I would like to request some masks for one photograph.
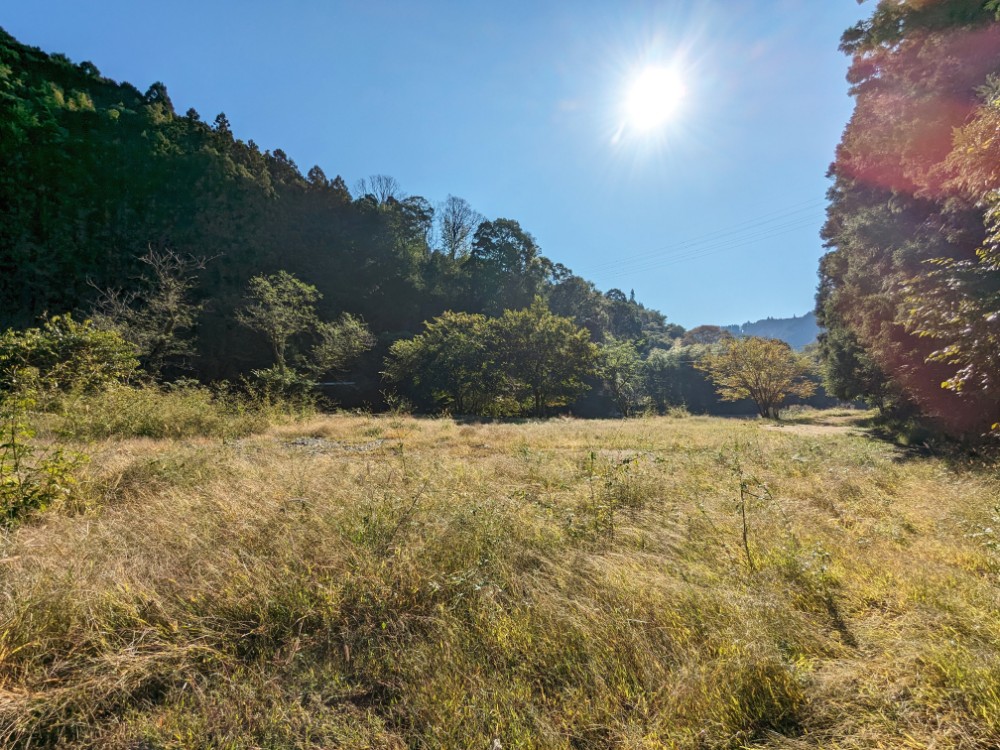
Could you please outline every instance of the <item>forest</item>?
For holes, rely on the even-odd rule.
[[[253,141],[236,140],[224,113],[205,124],[197,112],[175,113],[165,86],[155,82],[146,92],[102,77],[93,62],[77,63],[24,46],[5,33],[0,37],[2,212],[0,224],[0,327],[33,331],[47,316],[69,314],[124,333],[150,377],[167,382],[180,378],[240,382],[287,394],[317,393],[328,403],[379,408],[401,399],[419,409],[503,416],[565,412],[594,416],[683,407],[698,413],[753,413],[750,401],[723,402],[697,364],[728,332],[710,325],[688,332],[617,288],[605,292],[544,255],[532,235],[511,218],[487,219],[461,198],[450,196],[436,206],[423,197],[407,195],[393,178],[381,174],[360,181],[352,193],[340,176],[329,179],[318,165],[303,173],[280,149],[262,152]],[[523,353],[517,363],[478,362],[465,374],[493,387],[471,399],[455,395],[455,385],[435,380],[456,358],[476,356],[462,349],[461,327],[489,319],[494,329],[519,309],[562,328],[507,346]],[[299,304],[304,317],[278,341],[248,321],[246,308],[264,279],[282,277],[285,313]],[[557,381],[542,394],[525,370],[532,346],[548,346],[553,364],[566,352],[550,346],[556,340],[580,341],[572,366],[546,376]],[[339,320],[360,336],[349,358],[342,352],[322,366],[310,354],[325,335],[328,353]],[[455,331],[450,350],[435,349],[429,337]],[[821,393],[811,404],[833,403]]]
[[[131,332],[141,351],[142,328],[170,327],[172,336],[188,343],[154,355],[156,374],[212,381],[239,378],[273,364],[264,341],[237,316],[252,278],[285,272],[315,289],[315,313],[324,320],[351,314],[375,334],[368,355],[336,378],[357,384],[333,394],[342,403],[382,405],[381,362],[393,342],[418,334],[423,323],[447,312],[495,316],[542,299],[553,314],[569,318],[596,343],[608,337],[632,342],[642,351],[669,346],[683,330],[616,289],[605,293],[542,254],[534,238],[513,219],[487,220],[462,199],[450,195],[437,207],[423,197],[406,195],[394,179],[380,174],[360,182],[353,194],[339,176],[330,180],[318,165],[304,173],[279,149],[264,152],[252,141],[236,140],[223,113],[206,124],[197,112],[175,113],[165,86],[157,82],[144,91],[103,78],[92,62],[78,63],[22,45],[5,33],[0,36],[0,172],[0,326],[26,328],[47,314],[73,313],[79,318],[99,317]],[[315,372],[316,379],[333,379],[334,373]]]

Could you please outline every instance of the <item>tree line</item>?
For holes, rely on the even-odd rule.
[[[718,384],[709,365],[733,339],[713,325],[686,331],[618,289],[605,292],[544,255],[534,237],[512,218],[487,219],[461,198],[449,195],[440,205],[405,193],[393,178],[378,174],[350,189],[341,177],[329,179],[318,165],[303,174],[281,149],[270,151],[236,138],[224,113],[207,124],[194,109],[178,115],[163,83],[143,91],[101,76],[96,66],[27,47],[0,30],[0,327],[9,329],[0,357],[19,366],[44,367],[68,330],[81,342],[101,332],[116,334],[154,382],[194,377],[204,382],[232,380],[264,394],[302,398],[323,382],[354,385],[331,392],[336,400],[377,405],[402,398],[421,411],[505,416],[544,415],[566,410],[598,416],[683,407],[702,412],[749,411],[759,394]],[[799,362],[787,347],[772,342],[785,360]],[[762,411],[772,415],[777,404],[767,402]]]
[[[197,112],[176,113],[165,85],[156,82],[145,91],[103,77],[95,65],[25,46],[0,30],[0,328],[29,328],[48,313],[114,318],[128,330],[162,340],[144,354],[144,365],[166,378],[233,379],[273,366],[273,344],[242,324],[237,313],[254,278],[287,273],[316,289],[315,314],[328,322],[349,314],[372,331],[372,348],[357,360],[350,377],[359,389],[348,395],[357,401],[379,402],[382,361],[394,341],[417,334],[423,322],[449,311],[495,317],[543,298],[554,314],[571,318],[596,342],[608,335],[651,344],[669,342],[684,330],[617,289],[605,292],[544,255],[534,237],[511,218],[486,219],[463,199],[450,195],[437,206],[421,196],[407,195],[393,178],[378,174],[350,188],[340,176],[330,179],[318,165],[304,172],[280,149],[266,150],[236,137],[224,113],[205,123]],[[175,316],[181,294],[190,298],[180,317]]]
[[[995,0],[942,0],[935,2],[881,0],[869,18],[843,34],[841,49],[853,59],[848,77],[856,104],[829,172],[833,180],[824,237],[828,251],[821,263],[816,315],[825,332],[820,339],[825,379],[832,392],[842,399],[865,399],[898,425],[917,418],[948,434],[973,438],[1000,428],[1000,139],[1000,4]]]

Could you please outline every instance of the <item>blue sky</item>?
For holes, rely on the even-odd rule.
[[[844,78],[848,61],[836,50],[841,32],[872,10],[851,0],[709,0],[529,2],[371,2],[322,0],[203,2],[8,0],[0,14],[0,24],[22,42],[94,62],[104,75],[144,87],[163,80],[179,112],[194,106],[207,121],[224,110],[238,138],[253,139],[263,148],[283,148],[305,171],[314,164],[354,185],[360,178],[379,173],[395,176],[405,191],[438,202],[450,194],[461,196],[487,217],[515,218],[536,237],[544,253],[605,288],[618,287],[685,326],[800,314],[812,308],[828,165],[852,107]],[[622,101],[637,71],[650,64],[676,66],[688,92],[672,121],[652,132],[638,133],[624,119]]]

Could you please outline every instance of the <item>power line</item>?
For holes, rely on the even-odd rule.
[[[812,225],[822,217],[811,216],[783,224],[768,227],[764,230],[754,233],[693,249],[686,253],[657,260],[650,260],[637,266],[625,268],[617,267],[616,272],[609,275],[605,274],[605,278],[617,278],[628,275],[649,271],[715,254],[729,250],[756,244],[762,241],[791,233],[799,229]]]
[[[688,250],[710,243],[714,243],[734,235],[744,235],[747,230],[772,228],[768,226],[808,211],[812,211],[820,205],[825,203],[825,199],[813,199],[757,216],[726,228],[714,231],[685,241],[638,253],[585,267],[584,272],[588,275],[600,274],[605,269],[619,269],[624,265],[640,263],[672,256],[682,251]],[[808,221],[815,221],[814,217],[810,216]]]
[[[769,225],[807,211],[812,211],[824,202],[815,200],[798,207],[790,207],[741,222],[728,228],[714,231],[685,241],[641,253],[620,257],[616,260],[600,263],[586,268],[590,273],[605,268],[619,267],[624,263],[633,263],[672,255],[678,252],[736,235],[742,235],[748,230],[765,228]]]

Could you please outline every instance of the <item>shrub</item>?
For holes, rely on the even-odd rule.
[[[124,340],[118,331],[98,329],[89,319],[78,323],[69,314],[47,318],[41,327],[21,331],[9,330],[0,335],[0,390],[12,390],[14,371],[23,373],[28,369],[36,370],[40,386],[61,391],[93,392],[110,384],[127,382],[136,376],[139,365],[133,346]]]
[[[0,525],[8,529],[18,524],[31,514],[43,510],[56,501],[70,497],[76,486],[75,472],[85,459],[78,454],[70,454],[58,448],[41,450],[33,444],[34,432],[28,424],[27,415],[36,402],[29,392],[15,391],[0,400],[0,425],[2,432],[0,439]]]
[[[262,404],[272,405],[282,402],[289,402],[301,405],[312,405],[315,400],[314,390],[317,384],[310,377],[291,368],[282,368],[276,365],[262,370],[252,370],[250,378],[245,380],[245,384],[251,397]]]

